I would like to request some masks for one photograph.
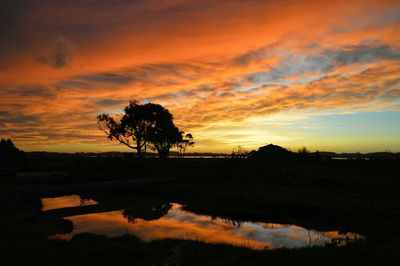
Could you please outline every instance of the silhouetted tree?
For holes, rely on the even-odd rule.
[[[236,147],[232,150],[231,157],[232,158],[237,159],[241,159],[249,157],[248,156],[248,151],[241,146],[240,145]]]
[[[97,117],[98,124],[100,129],[105,132],[110,140],[114,139],[132,149],[136,149],[138,157],[142,157],[143,152],[145,148],[146,143],[145,138],[146,131],[148,127],[148,122],[145,114],[141,105],[136,101],[131,101],[129,105],[124,108],[125,114],[121,117],[120,122],[116,122],[113,117],[107,114],[102,114]]]
[[[182,138],[180,132],[173,122],[173,115],[165,108],[158,104],[151,103],[141,104],[137,101],[131,101],[129,105],[124,108],[124,113],[118,122],[108,114],[102,114],[97,117],[99,128],[106,133],[109,139],[115,139],[128,147],[136,150],[139,158],[145,154],[148,148],[158,152],[159,157],[164,157],[168,156],[170,148],[180,142]]]
[[[184,157],[187,147],[193,147],[195,142],[193,140],[193,135],[190,133],[186,134],[182,131],[181,133],[182,137],[181,141],[177,144],[179,155],[182,157]]]
[[[19,149],[16,147],[11,139],[1,139],[0,142],[0,165],[9,166],[20,166],[24,163],[25,163],[26,158],[24,152]]]
[[[310,151],[304,146],[300,149],[298,149],[298,154],[304,157],[307,157],[310,153]]]
[[[168,156],[172,146],[176,145],[182,141],[182,137],[181,133],[178,128],[174,125],[173,121],[173,117],[171,113],[166,109],[160,105],[153,106],[151,111],[155,115],[151,118],[155,123],[148,129],[147,139],[149,143],[149,146],[152,150],[157,151],[159,157],[164,158]]]

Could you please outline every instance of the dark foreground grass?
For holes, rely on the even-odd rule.
[[[87,164],[70,160],[56,166],[45,161],[35,166],[38,171],[50,170],[69,171],[69,179],[65,182],[94,182],[107,176],[111,179],[127,179],[161,177],[177,177],[174,182],[154,185],[140,190],[126,191],[92,192],[85,195],[98,201],[106,208],[126,208],[139,209],[161,203],[176,202],[184,204],[186,209],[198,213],[232,219],[295,224],[314,229],[351,231],[368,236],[366,241],[355,242],[344,247],[329,246],[287,250],[258,251],[223,245],[207,244],[193,241],[163,240],[145,243],[133,236],[110,238],[85,234],[76,236],[70,241],[47,240],[47,235],[70,230],[71,225],[58,217],[49,217],[40,212],[39,196],[47,196],[12,193],[0,196],[0,265],[400,265],[398,257],[400,246],[398,227],[400,223],[400,167],[397,161],[349,161],[305,160],[286,162],[260,162],[244,160],[139,160],[108,160],[85,159]],[[113,177],[113,170],[118,164],[122,166]],[[91,173],[86,179],[82,173]],[[96,177],[96,173],[102,173],[101,177]],[[78,176],[72,173],[82,171]]]
[[[145,243],[133,236],[111,238],[86,234],[81,234],[68,241],[47,240],[15,237],[11,240],[7,241],[7,245],[2,246],[2,256],[0,260],[1,265],[398,265],[398,259],[396,255],[398,251],[399,245],[381,243],[377,245],[368,242],[351,244],[345,247],[317,247],[298,249],[280,249],[268,251],[257,251],[241,248],[215,244],[206,244],[194,241],[174,240],[162,240]]]

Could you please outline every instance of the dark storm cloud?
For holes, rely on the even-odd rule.
[[[67,40],[65,37],[61,35],[57,37],[57,41],[54,47],[52,52],[48,55],[41,55],[37,56],[34,58],[37,63],[42,64],[46,64],[50,65],[55,68],[59,69],[67,66],[71,63],[73,54],[73,50],[72,46]]]

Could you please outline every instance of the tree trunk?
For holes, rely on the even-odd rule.
[[[137,158],[143,158],[142,148],[141,143],[141,138],[139,137],[137,137],[136,142]]]
[[[157,150],[159,159],[160,158],[167,158],[169,154],[169,151],[170,149],[166,147],[162,147],[158,149]]]

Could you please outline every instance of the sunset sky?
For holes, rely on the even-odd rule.
[[[271,142],[294,150],[304,145],[312,150],[327,150],[341,152],[400,151],[400,1],[348,0],[325,1],[287,0],[82,0],[1,0],[0,8],[0,138],[12,138],[19,148],[26,150],[70,152],[93,151],[129,151],[126,147],[109,140],[97,127],[96,116],[102,113],[119,114],[131,99],[162,104],[172,112],[178,127],[194,134],[196,145],[192,152],[229,152],[238,144],[250,150]]]

